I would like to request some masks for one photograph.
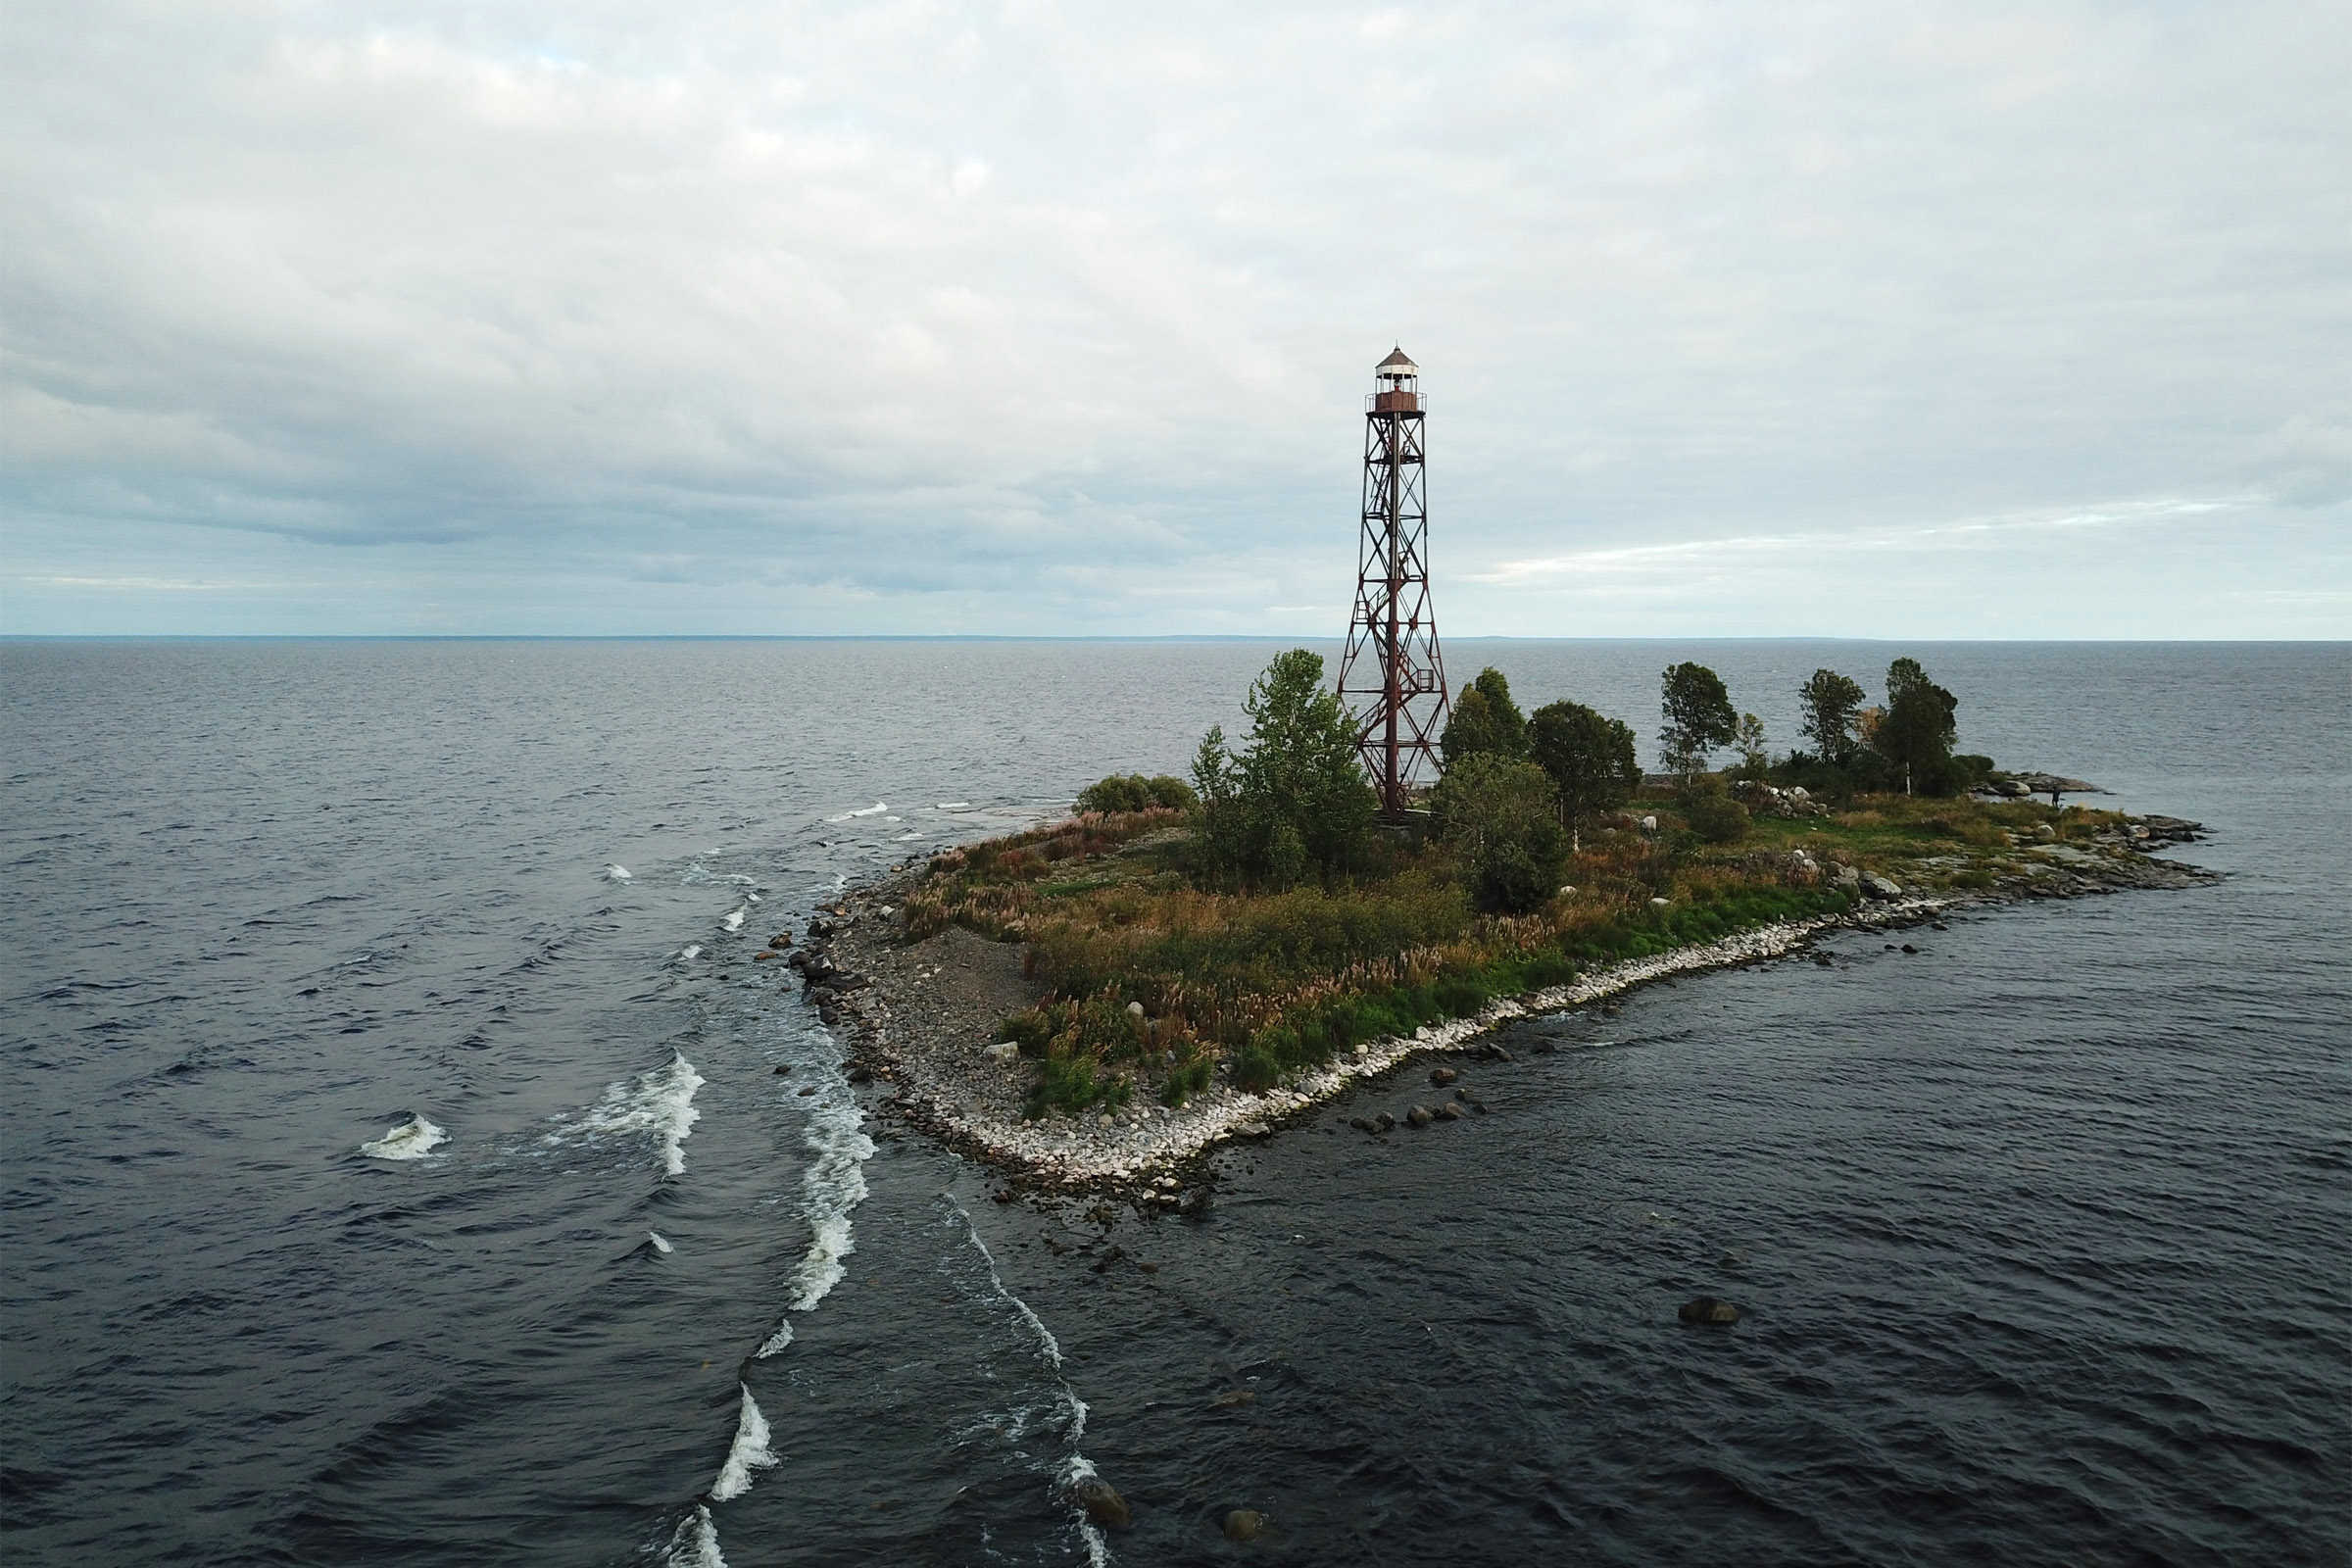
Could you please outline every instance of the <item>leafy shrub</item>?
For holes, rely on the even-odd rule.
[[[1480,751],[1463,757],[1447,768],[1435,794],[1432,812],[1442,837],[1460,854],[1475,902],[1484,909],[1522,912],[1541,906],[1556,889],[1567,849],[1567,834],[1561,829],[1552,782],[1542,766]]]
[[[1147,777],[1139,774],[1109,775],[1081,791],[1074,804],[1078,812],[1106,814],[1140,811],[1154,808],[1188,810],[1199,802],[1193,788],[1183,780],[1169,775]]]
[[[1721,777],[1706,775],[1697,780],[1685,792],[1680,803],[1685,820],[1690,831],[1704,842],[1720,844],[1734,843],[1745,836],[1750,826],[1750,817],[1746,808],[1732,798]]]

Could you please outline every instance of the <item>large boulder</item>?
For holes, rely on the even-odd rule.
[[[1902,887],[1890,879],[1876,873],[1863,873],[1859,880],[1862,891],[1869,897],[1885,900],[1889,900],[1901,897]]]

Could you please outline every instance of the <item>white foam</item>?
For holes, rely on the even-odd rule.
[[[942,810],[956,810],[968,809],[971,803],[959,801],[947,803],[938,803],[935,808]]]
[[[779,1352],[792,1343],[796,1335],[788,1318],[781,1321],[777,1328],[756,1352],[756,1358],[765,1359]]]
[[[1057,1341],[1022,1298],[1011,1293],[1003,1281],[992,1254],[979,1236],[969,1214],[943,1192],[942,1198],[986,1266],[991,1285],[998,1298],[1014,1309],[1034,1334],[1040,1357],[1053,1374],[1066,1417],[1062,1434],[1068,1452],[1057,1478],[1063,1491],[1098,1474],[1094,1465],[1080,1450],[1089,1408],[1061,1374],[1063,1359]],[[1079,1509],[1076,1524],[1093,1568],[1102,1568],[1111,1561],[1106,1538]]]
[[[749,911],[748,905],[739,906],[722,918],[722,927],[729,932],[734,932],[740,929]]]
[[[675,1177],[685,1171],[682,1146],[700,1115],[691,1102],[704,1081],[682,1054],[674,1054],[671,1063],[639,1075],[634,1081],[611,1085],[599,1102],[586,1113],[581,1126],[590,1133],[607,1135],[651,1131],[661,1136],[668,1174]]]
[[[741,1495],[751,1489],[753,1470],[774,1467],[780,1461],[769,1448],[770,1429],[747,1386],[742,1386],[738,1431],[732,1447],[710,1492],[710,1500],[724,1502]]]
[[[658,1232],[649,1231],[648,1235],[653,1245],[659,1252],[665,1255],[674,1252],[674,1246]]]
[[[757,878],[743,873],[712,873],[698,860],[690,863],[680,878],[681,884],[690,886],[710,885],[756,887],[760,884]],[[710,852],[715,857],[719,852],[714,850]]]
[[[621,882],[632,880],[632,875],[628,869],[616,863],[610,863],[606,868],[605,874],[608,880]]]
[[[714,1523],[707,1505],[698,1504],[693,1513],[681,1522],[672,1536],[665,1568],[728,1568],[720,1552]]]
[[[422,1158],[448,1140],[449,1134],[420,1115],[413,1114],[408,1120],[389,1129],[382,1139],[362,1143],[361,1152],[374,1158],[401,1161]]]
[[[677,958],[682,961],[692,961],[700,956],[702,950],[700,946],[691,944],[679,952]]]
[[[825,818],[828,823],[836,823],[885,813],[888,809],[886,803],[878,802],[871,807],[849,811]]]
[[[873,1155],[876,1147],[863,1130],[864,1115],[845,1092],[838,1100],[829,1095],[814,1105],[804,1141],[816,1156],[803,1174],[804,1212],[811,1228],[811,1243],[795,1272],[790,1311],[808,1311],[820,1302],[846,1273],[845,1258],[856,1250],[850,1214],[868,1194],[862,1163]]]

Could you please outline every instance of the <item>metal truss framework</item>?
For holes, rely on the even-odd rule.
[[[1337,690],[1357,719],[1362,760],[1381,799],[1384,818],[1403,821],[1413,790],[1440,767],[1436,745],[1450,709],[1429,591],[1423,415],[1415,366],[1398,349],[1376,368],[1379,388],[1368,400],[1358,586]]]

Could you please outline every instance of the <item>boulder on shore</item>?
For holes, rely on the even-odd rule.
[[[1741,1314],[1732,1303],[1710,1297],[1698,1297],[1685,1303],[1679,1310],[1678,1317],[1685,1323],[1715,1325],[1730,1325],[1739,1322]]]
[[[1902,887],[1890,879],[1876,873],[1863,873],[1860,878],[1861,889],[1869,896],[1884,900],[1890,900],[1902,896]]]

